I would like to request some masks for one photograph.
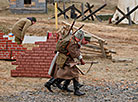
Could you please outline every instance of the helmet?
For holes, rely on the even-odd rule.
[[[74,35],[75,37],[81,40],[84,38],[84,32],[82,30],[78,30]]]

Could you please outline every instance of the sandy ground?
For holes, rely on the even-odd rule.
[[[137,42],[138,36],[138,25],[131,25],[133,26],[125,25],[120,25],[116,26],[112,24],[109,25],[107,20],[101,23],[97,22],[99,21],[91,22],[83,22],[77,21],[76,26],[81,26],[79,25],[85,24],[84,28],[83,29],[102,38],[106,40],[108,44],[107,47],[116,51],[118,53],[112,55],[113,59],[115,58],[118,59],[122,58],[129,59],[133,60],[133,62],[122,62],[114,63],[109,59],[100,58],[96,58],[86,59],[89,60],[94,60],[100,62],[97,64],[93,65],[92,69],[91,70],[88,74],[84,76],[80,75],[80,82],[87,85],[90,85],[104,81],[116,82],[121,80],[137,82],[138,80],[138,40]],[[11,61],[8,61],[0,60],[0,95],[5,95],[12,94],[26,90],[34,90],[40,87],[49,79],[45,78],[21,78],[15,77],[15,78],[10,76],[10,70],[14,69],[17,67],[13,65],[11,65]],[[28,29],[26,35],[30,35],[45,36],[47,31],[51,31],[55,32],[55,27],[54,20],[49,19],[47,19],[53,15],[51,12],[49,15],[45,14],[35,14],[15,15],[8,13],[0,13],[0,26],[4,27],[6,29],[11,29],[13,24],[19,19],[23,17],[33,16],[37,17],[38,21],[37,23]],[[85,66],[81,66],[82,70],[86,71],[88,69],[89,65],[86,64]],[[63,19],[59,17],[59,28],[62,26],[61,23]],[[35,45],[23,45],[29,49]],[[71,20],[67,20],[65,21],[70,23],[73,21]],[[106,9],[108,10],[105,11],[108,11],[113,12],[113,10]]]

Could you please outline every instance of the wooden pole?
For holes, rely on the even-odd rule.
[[[49,1],[45,0],[45,13],[48,13],[47,2]]]
[[[129,16],[125,16],[125,13],[122,11],[116,6],[116,9],[124,16],[129,20]],[[136,23],[131,20],[131,21],[134,25]]]
[[[87,1],[86,6],[88,8],[90,8],[90,5]],[[94,21],[94,17],[92,15],[91,17],[92,21]],[[89,12],[92,13],[92,11],[93,10],[89,9]]]
[[[128,17],[129,25],[132,25],[131,16],[129,14]],[[129,7],[127,7],[127,13],[131,12],[130,11]]]
[[[115,23],[117,25],[118,24],[124,19],[136,10],[138,9],[138,5],[134,8],[128,13]]]
[[[91,13],[86,17],[81,21],[84,21],[88,18],[93,15],[97,12],[104,8],[107,4],[105,4],[93,12]]]
[[[103,57],[106,58],[106,54],[104,49],[104,45],[102,41],[100,40],[99,39],[99,44],[101,48],[102,54]]]
[[[63,2],[63,11],[65,11],[65,2]],[[64,17],[64,19],[67,19],[66,14],[65,12]]]
[[[57,2],[55,2],[55,19],[56,29],[58,29],[58,23],[57,10]]]
[[[84,14],[87,13],[89,10],[90,9],[94,7],[94,5],[91,5],[93,6],[89,6],[91,7],[87,9],[83,12]],[[82,13],[76,18],[76,19],[80,18],[82,15]],[[86,15],[84,15],[84,16],[85,16]]]
[[[100,40],[105,43],[106,43],[106,40],[103,39],[93,34],[86,31],[82,29],[81,29],[84,33],[89,34],[94,38],[98,40]],[[62,21],[63,24],[69,26],[70,26],[72,25],[64,21]],[[78,27],[74,26],[73,27],[74,29],[78,29]]]
[[[84,3],[81,3],[81,7],[82,15],[82,20],[84,17]]]

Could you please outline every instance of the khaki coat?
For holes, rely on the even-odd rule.
[[[70,68],[70,63],[74,62],[74,58],[78,58],[80,55],[80,49],[78,43],[74,41],[75,42],[71,42],[68,47],[67,49],[69,53],[69,56],[66,57],[68,57],[65,63],[63,68],[60,68],[58,64],[56,64],[56,67],[54,77],[56,78],[67,79],[71,79],[75,78],[77,81],[79,77],[79,72],[77,68],[75,67],[77,66],[71,67]]]
[[[32,25],[31,20],[30,20],[26,18],[23,18],[21,19],[14,24],[12,30],[13,35],[14,34],[16,38],[21,39],[23,40],[25,35],[25,33],[28,27]]]

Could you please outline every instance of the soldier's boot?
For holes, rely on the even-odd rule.
[[[78,82],[78,87],[80,88],[85,85],[81,84]]]
[[[74,95],[81,96],[86,94],[84,93],[79,90],[78,81],[74,79],[73,79],[74,91],[75,89],[74,94]]]
[[[62,88],[63,91],[72,92],[74,91],[68,88],[68,87],[71,81],[72,80],[65,80],[65,81]]]
[[[58,79],[51,78],[51,79],[43,85],[51,92],[53,92],[51,88],[51,84],[52,86],[56,81]]]
[[[62,90],[61,82],[65,80],[63,79],[57,79],[57,82],[56,80],[55,84],[58,88]]]

